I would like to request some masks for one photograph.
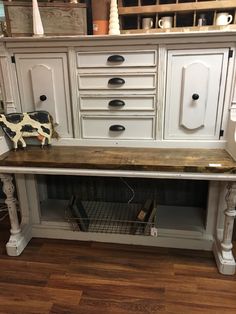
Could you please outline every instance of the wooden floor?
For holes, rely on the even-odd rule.
[[[0,313],[18,314],[41,313],[67,314],[71,313],[88,314],[111,314],[186,313],[211,313],[217,314],[236,313],[236,276],[223,276],[218,273],[212,254],[208,252],[203,252],[172,249],[138,247],[134,246],[105,244],[81,242],[38,239],[33,239],[19,258],[6,256],[5,244],[8,237],[7,222],[0,224]]]

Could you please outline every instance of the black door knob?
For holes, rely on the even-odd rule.
[[[117,77],[109,79],[108,84],[111,85],[123,85],[125,82],[126,81],[122,78]]]
[[[199,99],[199,95],[195,93],[192,95],[192,99],[194,100],[198,100]]]
[[[47,99],[46,95],[40,95],[40,97],[39,97],[41,101],[43,101],[47,100]]]

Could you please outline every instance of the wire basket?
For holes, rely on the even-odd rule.
[[[152,211],[146,221],[139,221],[137,218],[142,206],[141,204],[133,204],[121,203],[107,202],[83,201],[80,205],[76,212],[69,205],[67,208],[65,213],[66,219],[71,225],[74,231],[78,231],[102,233],[122,234],[145,235],[151,235],[151,230],[155,223],[156,209],[153,207]]]

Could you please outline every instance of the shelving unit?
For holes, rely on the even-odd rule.
[[[126,179],[126,183],[133,188],[134,198],[132,202],[128,202],[131,192],[127,185],[119,178],[109,178],[81,177],[81,178],[62,176],[40,176],[38,179],[38,185],[40,201],[40,224],[43,226],[59,227],[65,230],[72,230],[82,236],[88,234],[96,233],[103,234],[125,235],[136,236],[154,236],[157,231],[157,236],[184,237],[183,236],[201,238],[206,231],[207,201],[208,182],[178,181],[171,182],[167,180],[162,181],[149,179]],[[75,195],[81,200],[81,204],[86,214],[78,217],[69,206],[71,195]],[[151,210],[143,221],[137,218],[140,212],[147,199],[152,200]]]
[[[189,236],[200,237],[204,232],[205,228],[204,219],[205,212],[204,208],[185,206],[176,206],[158,205],[155,217],[155,221],[151,222],[142,222],[135,220],[135,218],[142,205],[138,204],[134,204],[107,202],[84,201],[82,202],[87,213],[90,221],[88,230],[85,232],[94,233],[122,234],[151,236],[151,228],[154,227],[157,231],[157,236]],[[78,219],[72,216],[67,210],[68,200],[47,199],[41,203],[41,225],[52,225],[55,227],[61,226],[59,227],[66,229],[71,229],[76,232],[80,232],[78,224]],[[178,215],[173,220],[173,213],[178,212]]]
[[[213,30],[228,29],[236,29],[236,0],[166,0],[134,0],[130,1],[126,0],[118,0],[118,7],[122,32],[123,33],[142,33],[165,32],[177,32]],[[216,15],[219,12],[226,12],[233,16],[232,22],[228,25],[223,26],[215,25]],[[158,21],[164,16],[173,16],[173,28],[163,29],[158,26]],[[142,28],[142,19],[145,17],[149,17],[153,19],[154,23],[153,22],[154,27],[147,30]],[[198,19],[200,14],[204,14],[206,18],[206,25],[202,26],[198,26]]]

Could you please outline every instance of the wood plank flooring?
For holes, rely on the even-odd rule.
[[[6,255],[5,244],[8,238],[8,225],[6,221],[0,224],[0,313],[18,314],[44,314],[48,313],[61,314],[77,313],[82,314],[149,314],[168,313],[193,314],[197,313],[208,314],[236,314],[236,276],[225,276],[218,273],[213,256],[210,252],[132,246],[59,240],[33,239],[19,257],[10,257]]]

